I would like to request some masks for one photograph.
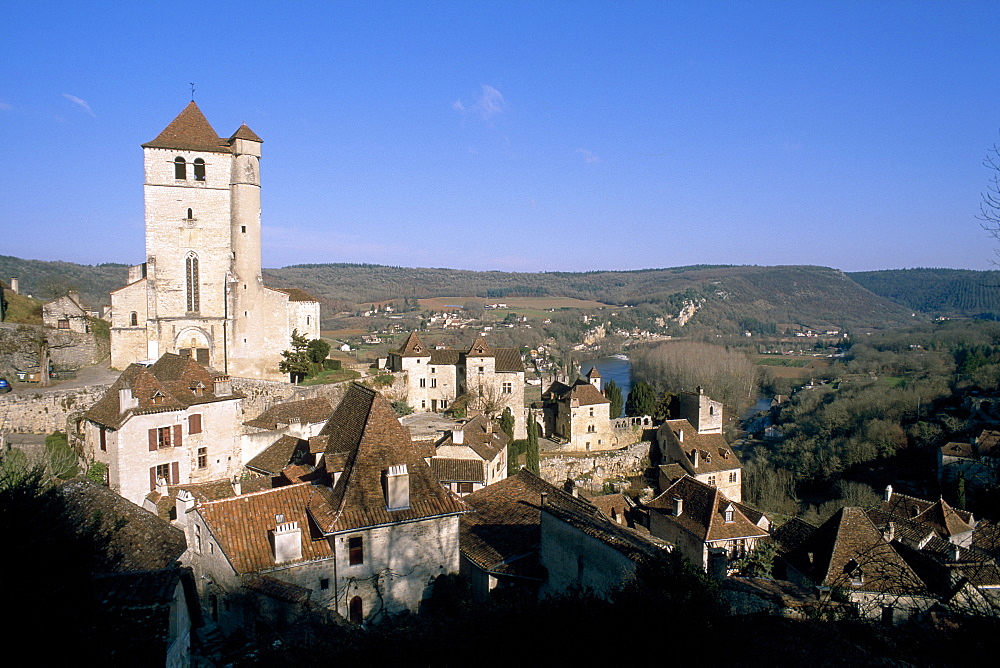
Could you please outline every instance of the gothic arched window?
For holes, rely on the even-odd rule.
[[[181,180],[185,180],[187,171],[186,168],[186,160],[182,157],[179,156],[174,159],[175,179]]]
[[[198,158],[193,161],[194,167],[194,176],[195,180],[200,181],[204,181],[206,177],[206,167],[205,162],[202,158]]]
[[[188,312],[198,312],[200,308],[199,281],[199,264],[197,256],[191,252],[186,259],[186,304]]]

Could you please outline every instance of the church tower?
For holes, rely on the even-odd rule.
[[[130,269],[129,285],[112,293],[112,366],[119,369],[142,359],[154,360],[167,351],[189,356],[221,373],[256,378],[282,379],[277,367],[281,351],[288,348],[293,327],[311,338],[319,338],[319,304],[303,292],[270,289],[263,285],[261,268],[260,163],[262,141],[245,123],[228,139],[219,137],[193,100],[155,139],[143,145],[145,174],[146,263]]]

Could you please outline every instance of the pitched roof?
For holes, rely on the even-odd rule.
[[[730,500],[717,489],[689,476],[685,476],[675,482],[665,491],[646,505],[700,540],[707,542],[752,537],[763,537],[769,535],[744,514],[740,506]],[[681,515],[673,515],[674,499],[682,499]],[[732,521],[725,522],[727,509],[732,511]]]
[[[463,445],[469,447],[481,458],[486,461],[492,461],[509,443],[509,438],[503,431],[495,427],[490,419],[484,415],[477,415],[468,421],[457,430],[462,431],[463,442],[459,444],[454,443],[454,436],[452,432],[447,432],[443,438],[437,443],[437,447],[450,446],[457,447]]]
[[[246,468],[261,473],[273,476],[278,474],[291,463],[296,452],[308,452],[309,446],[308,441],[292,436],[284,435],[245,464]]]
[[[306,482],[200,504],[197,508],[222,550],[237,573],[241,574],[265,571],[276,566],[270,538],[279,523],[297,522],[301,532],[302,557],[298,560],[282,563],[299,563],[332,557],[332,551],[327,540],[321,536],[312,536],[307,509],[310,504],[318,502],[318,487]]]
[[[886,540],[861,508],[844,506],[788,555],[788,561],[817,584],[852,589],[891,593],[914,593],[924,588],[923,584],[910,567]]]
[[[782,553],[787,553],[799,547],[817,528],[817,527],[799,518],[794,518],[772,531],[772,537],[778,545],[779,549]]]
[[[56,490],[65,501],[66,514],[82,527],[96,521],[110,536],[109,549],[119,557],[116,571],[161,569],[173,565],[186,549],[186,541],[184,532],[105,487],[79,477],[58,486]]]
[[[333,407],[327,399],[322,397],[281,403],[267,409],[257,417],[244,423],[244,425],[263,429],[272,430],[294,423],[317,423],[326,421],[333,412]]]
[[[945,520],[949,518],[957,518],[961,524],[968,525],[970,530],[975,522],[971,512],[953,508],[942,500],[934,502],[892,491],[888,501],[884,500],[876,508],[886,513],[906,519],[912,519],[926,523],[941,522],[941,528],[945,528]],[[957,529],[956,533],[963,533],[961,525],[952,523],[952,530]],[[944,505],[937,509],[933,509],[940,504]]]
[[[595,378],[599,378],[603,377],[595,365],[589,371],[586,376],[591,379]]]
[[[143,148],[157,148],[227,153],[232,151],[227,141],[219,137],[194,101],[191,101],[169,125],[153,140],[142,145]]]
[[[83,416],[87,419],[113,429],[118,429],[133,415],[185,410],[196,405],[239,399],[244,396],[236,392],[228,395],[217,396],[214,392],[214,376],[193,359],[166,352],[156,363],[149,367],[131,363],[107,391]],[[138,403],[137,407],[121,410],[120,389],[129,389]]]
[[[417,333],[418,332],[412,331],[404,342],[396,352],[403,357],[424,357],[432,354],[430,350],[422,343]]]
[[[460,362],[461,356],[461,351],[450,349],[435,349],[430,351],[431,358],[429,363],[433,365],[456,365]]]
[[[571,386],[565,384],[558,381],[552,383],[547,392],[550,396],[559,401],[577,401],[580,406],[589,405],[610,404],[610,400],[605,397],[598,389],[588,382],[583,380],[579,380]]]
[[[468,356],[477,357],[492,357],[494,354],[484,336],[478,336],[465,354]]]
[[[264,286],[271,290],[288,295],[289,301],[292,302],[319,302],[316,298],[303,290],[298,288],[276,288],[268,286]]]
[[[515,348],[498,348],[493,351],[495,359],[495,371],[499,373],[502,372],[512,373],[523,372],[524,368],[522,358],[519,350]]]
[[[460,548],[463,555],[483,570],[533,577],[540,577],[536,562],[529,558],[536,555],[540,541],[541,494],[547,494],[547,503],[553,506],[579,507],[582,512],[597,513],[596,509],[585,502],[566,493],[522,468],[514,475],[474,492],[463,499],[475,511],[462,516],[460,522]]]
[[[664,557],[673,547],[662,540],[618,524],[598,513],[583,512],[581,509],[562,505],[556,506],[546,504],[542,510],[584,533],[599,540],[622,554],[635,563],[655,563]]]
[[[436,479],[441,482],[471,482],[484,484],[486,480],[483,462],[479,460],[441,457],[431,457],[430,465]]]
[[[328,464],[341,467],[343,472],[332,489],[322,488],[323,500],[309,506],[311,515],[325,533],[330,533],[466,512],[467,506],[441,487],[386,399],[375,391],[353,382],[321,433],[328,438],[324,459]],[[406,465],[409,488],[409,508],[388,510],[382,484],[382,476],[390,467]]]
[[[692,424],[686,419],[666,420],[660,429],[667,428],[674,436],[684,455],[681,465],[693,475],[698,475],[741,468],[741,464],[735,453],[726,441],[722,434],[715,433],[709,434],[699,434]],[[694,466],[694,453],[697,449],[698,455],[698,467]],[[679,436],[683,432],[683,441]]]
[[[240,139],[253,141],[263,143],[263,140],[244,123],[243,123],[230,138],[230,143],[235,139]]]

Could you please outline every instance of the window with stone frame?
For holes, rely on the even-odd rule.
[[[204,181],[206,178],[206,164],[204,160],[200,158],[197,158],[193,161],[194,165],[194,177],[196,181]]]
[[[501,388],[503,394],[512,394],[513,388],[512,382],[503,382]]]
[[[197,451],[197,467],[202,470],[208,468],[208,462],[207,447],[200,447]]]
[[[717,480],[715,475],[709,475],[707,484],[710,486],[715,487],[717,484]]]
[[[185,264],[186,292],[186,308],[188,312],[196,312],[200,311],[200,290],[199,261],[197,255],[191,253],[186,257]]]
[[[174,178],[177,180],[186,180],[187,176],[187,169],[186,160],[182,157],[179,156],[174,159]]]
[[[359,536],[348,538],[348,549],[349,565],[362,565],[364,562],[364,556],[363,537]]]

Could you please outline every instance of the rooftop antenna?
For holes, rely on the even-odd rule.
[[[195,85],[193,82],[189,82],[189,84],[191,88],[191,99],[192,103],[194,101]]]

